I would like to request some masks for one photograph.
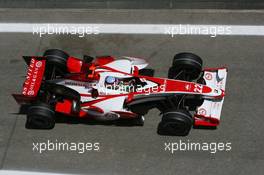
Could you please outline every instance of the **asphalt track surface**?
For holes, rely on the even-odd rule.
[[[45,172],[96,174],[219,174],[263,174],[264,150],[263,129],[263,99],[264,79],[263,75],[264,55],[264,38],[251,36],[218,36],[214,38],[207,36],[179,36],[172,38],[165,35],[96,35],[80,38],[76,36],[51,35],[40,38],[31,34],[7,33],[0,33],[0,40],[0,99],[1,114],[0,119],[0,168],[7,170],[38,171]],[[204,59],[205,66],[214,67],[225,65],[229,68],[225,102],[222,113],[221,123],[217,130],[203,130],[193,129],[188,137],[182,137],[160,136],[156,134],[156,128],[160,119],[158,111],[153,109],[145,116],[146,120],[144,127],[136,127],[109,125],[90,123],[75,120],[56,124],[54,130],[28,130],[24,127],[26,119],[26,115],[18,115],[19,107],[10,94],[20,92],[26,71],[26,67],[21,57],[23,55],[41,55],[44,50],[49,48],[60,48],[77,57],[82,57],[83,54],[96,55],[113,55],[117,56],[126,55],[145,58],[156,71],[156,76],[165,77],[169,66],[175,53],[186,51],[196,53]],[[251,13],[246,12],[233,14],[227,13],[209,12],[213,14],[202,18],[202,13],[195,14],[188,12],[177,12],[182,18],[178,17],[172,18],[171,10],[167,12],[170,19],[166,18],[166,11],[162,11],[164,19],[157,18],[155,22],[177,21],[178,23],[193,22],[213,23],[261,24],[264,20],[262,13]],[[41,154],[32,151],[32,142],[48,142],[46,140],[66,142],[100,142],[100,152],[87,152],[81,155],[75,152],[57,151],[45,152]],[[39,13],[32,17],[32,12],[22,13],[23,11],[1,10],[1,22],[13,22],[50,21],[66,21],[67,16],[59,13],[69,14],[69,22],[77,20],[78,12],[48,12],[47,18]],[[183,142],[207,143],[216,142],[232,142],[232,151],[220,151],[214,154],[207,151],[176,151],[172,154],[164,150],[164,143],[171,142],[179,143],[180,139]],[[98,11],[98,18],[94,20],[88,16],[85,22],[106,21],[111,22],[108,15],[101,15]],[[125,17],[119,16],[118,12],[112,11],[114,17],[111,21],[123,23]],[[131,17],[135,21],[145,21],[150,12],[141,11],[143,19]],[[155,21],[153,15],[148,21]]]

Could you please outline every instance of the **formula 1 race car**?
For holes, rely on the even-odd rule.
[[[124,119],[128,119],[136,125],[144,125],[144,117],[150,109],[157,108],[161,113],[162,118],[157,130],[158,134],[165,135],[175,135],[184,136],[188,134],[192,126],[196,126],[215,127],[219,124],[221,111],[224,99],[227,70],[225,67],[217,68],[202,68],[202,59],[198,56],[191,53],[180,53],[175,55],[171,66],[168,71],[168,78],[161,78],[153,77],[155,70],[146,68],[148,64],[145,60],[132,57],[123,57],[116,59],[111,56],[99,56],[95,58],[89,56],[79,59],[69,55],[63,51],[56,49],[45,50],[44,56],[25,56],[23,57],[28,66],[28,70],[26,79],[23,85],[22,94],[12,94],[19,104],[26,104],[30,106],[27,112],[27,118],[26,127],[32,129],[52,129],[55,124],[55,113],[61,113],[70,116],[91,118],[104,121]]]

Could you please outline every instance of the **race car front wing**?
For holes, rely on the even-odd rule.
[[[227,77],[227,68],[223,67],[224,68],[206,69],[204,71],[203,78],[208,86],[221,90],[223,95],[218,97],[210,98],[212,97],[204,97],[204,101],[202,105],[198,107],[196,112],[194,116],[195,117],[195,121],[194,126],[200,126],[215,127],[219,125],[222,107],[223,105],[225,90],[226,81]]]

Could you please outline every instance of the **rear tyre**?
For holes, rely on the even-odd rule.
[[[178,79],[182,80],[189,81],[197,79],[200,75],[202,71],[203,62],[201,58],[198,56],[194,54],[190,53],[179,53],[174,56],[172,67],[169,70],[168,74],[168,78],[173,79]]]
[[[37,103],[35,104],[34,104],[28,109],[26,127],[28,129],[50,129],[54,128],[55,124],[55,113],[53,109],[52,109],[50,105],[43,103]]]
[[[61,50],[55,49],[49,49],[44,52],[43,56],[45,56],[47,61],[46,70],[46,79],[51,79],[55,76],[59,74],[60,75],[65,75],[63,74],[67,73],[67,61],[69,57],[69,55],[65,52]]]
[[[45,56],[47,60],[47,64],[50,65],[54,65],[61,68],[66,70],[67,66],[67,61],[69,57],[69,55],[65,52],[61,50],[57,49],[49,49],[44,52],[43,56]]]
[[[193,124],[193,120],[192,116],[188,111],[184,110],[173,110],[171,111],[165,112],[162,117],[162,121],[159,123],[158,128],[158,134],[163,135],[184,136],[188,135],[191,128]]]

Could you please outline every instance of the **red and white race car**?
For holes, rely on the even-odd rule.
[[[46,50],[43,56],[23,56],[28,66],[28,70],[21,94],[12,94],[18,103],[30,105],[27,114],[27,120],[26,127],[34,129],[50,129],[54,127],[55,123],[55,113],[62,113],[69,116],[73,116],[82,118],[86,117],[101,120],[107,120],[130,119],[135,125],[144,125],[144,116],[150,109],[155,108],[159,109],[161,113],[162,119],[158,126],[158,133],[162,135],[179,135],[183,136],[188,134],[192,126],[198,126],[215,127],[219,124],[221,111],[225,94],[225,88],[227,73],[227,69],[223,67],[222,68],[202,69],[202,59],[197,55],[190,53],[180,53],[175,55],[173,63],[168,72],[168,78],[161,78],[153,77],[154,70],[146,68],[148,64],[145,60],[132,57],[123,57],[116,59],[111,56],[100,56],[93,58],[89,56],[85,56],[81,59],[70,56],[63,51],[56,49]]]

